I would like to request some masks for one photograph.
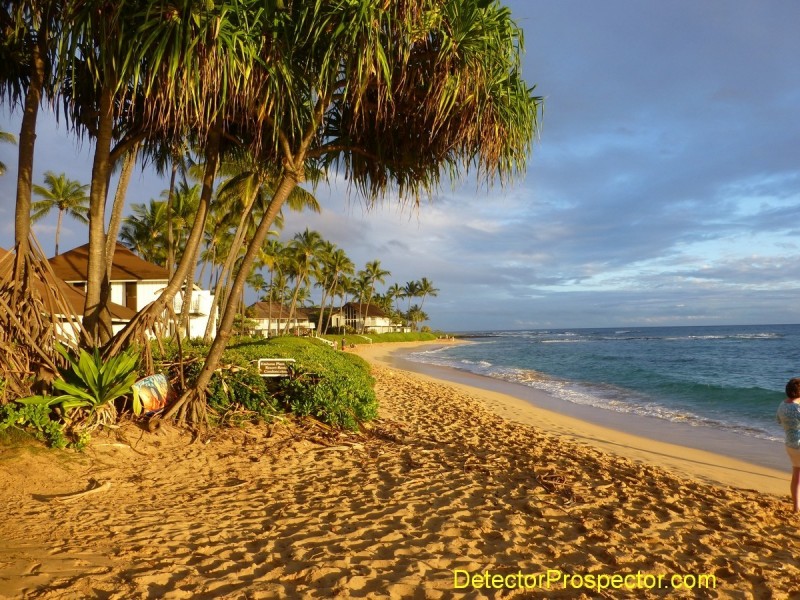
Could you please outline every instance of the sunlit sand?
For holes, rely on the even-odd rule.
[[[394,369],[383,362],[392,345],[358,350],[373,363],[382,415],[363,435],[337,434],[316,426],[241,429],[190,442],[190,436],[168,427],[149,435],[130,425],[109,436],[98,436],[84,455],[9,449],[0,454],[0,488],[5,509],[0,536],[0,596],[48,598],[189,598],[459,598],[515,596],[544,591],[548,597],[665,597],[665,586],[685,586],[679,597],[708,593],[712,597],[787,597],[800,580],[800,571],[794,558],[797,536],[785,475],[714,462],[715,455],[698,456],[632,439],[609,439],[607,431],[545,414],[511,398]]]

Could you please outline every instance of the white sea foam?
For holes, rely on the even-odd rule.
[[[673,422],[687,424],[693,426],[703,426],[738,432],[750,436],[773,441],[782,440],[773,434],[748,424],[736,422],[726,422],[702,416],[689,410],[672,408],[644,398],[634,392],[608,384],[589,385],[555,378],[533,370],[494,366],[491,362],[483,360],[452,359],[447,357],[438,356],[433,352],[418,352],[408,355],[410,359],[439,366],[449,367],[528,386],[540,390],[557,399],[579,405],[587,406],[615,412],[662,419]]]

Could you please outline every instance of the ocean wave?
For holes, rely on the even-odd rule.
[[[475,365],[483,367],[491,367],[494,365],[490,362],[485,360],[480,360],[476,361],[465,359],[461,359],[458,364],[471,365]]]
[[[780,441],[783,439],[771,432],[748,423],[733,421],[725,421],[701,415],[689,410],[669,407],[654,401],[646,399],[631,391],[607,385],[587,386],[572,382],[552,379],[542,375],[525,381],[518,380],[518,382],[543,391],[556,398],[572,403],[616,412],[660,419],[697,427],[709,427],[714,429],[725,430],[771,441]]]
[[[724,420],[702,415],[685,408],[669,407],[632,390],[605,383],[588,384],[557,378],[535,370],[499,366],[485,360],[474,360],[454,358],[431,352],[416,352],[407,357],[416,361],[460,370],[530,387],[542,391],[559,400],[600,409],[646,417],[656,418],[697,427],[707,427],[734,432],[752,437],[773,441],[782,440],[775,433],[735,419]]]

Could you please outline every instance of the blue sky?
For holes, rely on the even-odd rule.
[[[666,2],[566,0],[542,2],[515,0],[507,2],[525,33],[524,77],[546,99],[541,134],[534,145],[527,174],[505,188],[484,189],[470,179],[443,191],[415,211],[391,198],[369,210],[335,181],[316,190],[324,213],[287,216],[284,238],[308,226],[342,247],[359,266],[376,258],[392,273],[387,283],[429,277],[441,292],[424,303],[433,327],[454,331],[556,327],[800,323],[800,250],[796,233],[800,222],[800,59],[800,4],[794,0],[673,1]],[[88,148],[78,149],[62,132],[40,130],[35,180],[48,168],[88,182]],[[0,159],[12,168],[0,181],[0,246],[8,247],[13,239],[14,147],[0,145]],[[142,202],[157,196],[164,185],[147,173],[132,182],[128,202]],[[62,248],[86,243],[87,229],[73,222],[62,235]],[[45,249],[51,251],[55,219],[38,230]],[[0,112],[0,129],[17,132],[19,119]]]

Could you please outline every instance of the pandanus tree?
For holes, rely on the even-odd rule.
[[[134,43],[136,26],[129,5],[111,5],[98,2],[65,2],[57,65],[64,111],[77,137],[89,137],[93,142],[92,172],[89,194],[89,241],[86,298],[83,320],[86,346],[98,346],[108,341],[112,334],[109,308],[110,288],[107,265],[106,208],[110,177],[115,160],[111,149],[124,135],[121,131],[125,126],[123,112],[138,93],[135,72],[139,62],[129,60],[129,52],[137,47]]]
[[[171,145],[192,138],[206,163],[202,196],[187,247],[196,252],[211,199],[216,165],[224,141],[236,137],[227,126],[240,106],[237,94],[249,84],[252,45],[244,41],[254,34],[247,19],[255,20],[264,4],[251,1],[210,2],[139,0],[117,2],[70,0],[59,2],[4,2],[0,18],[3,33],[0,54],[19,58],[20,78],[14,79],[4,67],[2,83],[7,96],[25,107],[21,136],[17,215],[30,216],[30,191],[25,192],[24,177],[33,161],[22,158],[33,152],[35,113],[45,91],[63,102],[62,114],[78,137],[87,137],[94,143],[89,218],[89,257],[86,311],[84,317],[88,345],[104,344],[110,334],[108,315],[108,279],[104,272],[116,233],[113,227],[106,233],[105,218],[109,176],[114,163],[131,154],[139,143]],[[158,303],[138,319],[137,325],[157,317],[180,289],[196,257],[187,252]],[[17,223],[17,240],[24,239],[29,228]]]
[[[263,3],[254,0],[194,2],[185,0],[168,4],[149,2],[138,32],[138,56],[146,56],[149,76],[142,85],[148,134],[154,136],[159,133],[170,139],[191,132],[203,162],[200,199],[184,252],[171,279],[159,298],[136,316],[115,339],[108,351],[114,353],[150,323],[158,320],[193,271],[204,235],[206,219],[212,204],[215,179],[220,158],[228,148],[239,146],[250,134],[239,126],[255,109],[246,109],[259,86],[252,76],[254,64],[258,58],[256,50],[264,41],[259,23],[263,17]]]
[[[0,286],[0,346],[15,349],[0,356],[0,377],[4,378],[6,394],[0,394],[0,404],[10,391],[17,398],[31,394],[32,373],[40,374],[46,378],[57,372],[58,359],[54,344],[58,338],[43,306],[65,306],[56,285],[32,286],[31,281],[48,281],[49,274],[44,265],[44,257],[36,244],[31,244],[31,218],[36,127],[40,107],[54,98],[53,66],[57,33],[60,27],[60,2],[45,0],[30,0],[0,3],[0,103],[13,110],[21,110],[22,116],[18,138],[16,201],[14,223],[15,247],[13,269],[6,262]]]
[[[308,165],[319,162],[325,169],[338,168],[367,199],[374,202],[391,189],[402,198],[417,198],[436,189],[443,170],[456,177],[472,165],[485,180],[504,179],[525,167],[527,151],[538,124],[540,101],[519,76],[520,32],[507,9],[487,0],[399,1],[380,4],[366,0],[269,3],[263,15],[259,61],[251,71],[251,124],[258,127],[253,138],[260,157],[281,166],[273,197],[249,244],[231,291],[235,297],[245,285],[247,273],[273,221],[289,194],[305,178]],[[229,304],[223,311],[219,330],[193,389],[186,393],[167,414],[184,418],[187,407],[203,400],[206,388],[229,337],[236,313]]]
[[[25,261],[28,255],[31,220],[33,173],[37,121],[40,107],[45,99],[51,99],[54,86],[53,69],[57,33],[60,28],[61,3],[49,0],[31,0],[18,2],[3,2],[0,9],[0,93],[10,106],[23,108],[18,143],[17,181],[15,214],[15,242],[16,254],[14,276],[17,285],[13,303],[15,304],[28,281]]]
[[[193,138],[205,164],[200,199],[185,251],[161,297],[136,317],[105,351],[112,354],[129,342],[134,333],[161,316],[195,265],[212,197],[219,159],[229,146],[244,147],[276,173],[266,208],[257,219],[230,287],[229,299],[239,298],[256,256],[277,215],[297,186],[315,172],[337,170],[371,203],[392,191],[392,196],[417,199],[436,190],[443,172],[455,178],[473,167],[484,180],[505,179],[524,168],[529,146],[538,124],[540,101],[519,77],[520,32],[507,9],[487,0],[401,0],[379,3],[372,0],[172,0],[130,0],[119,2],[72,0],[59,3],[18,3],[28,9],[24,42],[49,40],[48,35],[35,35],[48,20],[50,6],[58,8],[58,74],[65,113],[78,134],[92,138],[94,145],[89,217],[89,266],[85,323],[88,345],[104,344],[109,336],[105,210],[111,166],[137,143]],[[203,421],[205,391],[231,334],[237,303],[229,301],[223,307],[219,328],[193,389],[187,391],[166,415],[195,422]],[[29,44],[19,44],[30,56],[25,63],[29,77],[36,50]]]

